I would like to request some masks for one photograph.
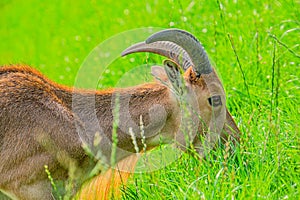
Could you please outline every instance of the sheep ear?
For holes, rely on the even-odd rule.
[[[172,85],[176,92],[179,92],[177,93],[182,94],[183,89],[184,85],[184,82],[181,74],[181,70],[179,66],[174,62],[170,60],[165,60],[164,63],[164,67],[167,75]]]
[[[163,82],[164,83],[168,81],[168,77],[164,69],[165,68],[163,68],[159,66],[152,66],[151,69],[151,73],[159,82]]]

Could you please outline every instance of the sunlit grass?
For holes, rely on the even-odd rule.
[[[300,45],[299,41],[300,23],[299,1],[249,1],[171,1],[80,1],[11,1],[5,0],[0,3],[0,64],[24,63],[37,68],[54,81],[71,86],[74,82],[78,70],[86,57],[93,48],[113,35],[130,29],[143,27],[180,28],[191,32],[201,41],[223,82],[227,97],[227,104],[230,111],[242,132],[240,146],[235,148],[235,153],[227,156],[226,147],[221,147],[205,160],[199,161],[191,155],[185,154],[175,162],[158,171],[134,175],[123,195],[123,199],[299,199],[300,170],[299,133],[300,109]],[[123,84],[121,78],[128,71],[138,65],[161,62],[161,57],[144,54],[139,54],[116,60],[105,74],[97,87],[104,88]],[[136,73],[136,77],[130,79],[150,79],[146,76]]]

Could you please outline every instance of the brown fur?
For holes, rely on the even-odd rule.
[[[135,154],[126,158],[119,162],[115,169],[110,168],[108,171],[95,177],[84,185],[78,195],[78,199],[82,200],[91,199],[97,199],[101,200],[110,199],[118,199],[121,194],[121,189],[126,189],[126,183],[131,174],[135,172],[134,171],[138,158]]]
[[[113,115],[115,99],[115,94],[119,95],[120,104],[119,117],[120,124],[117,130],[118,140],[118,148],[127,151],[117,151],[117,162],[131,155],[135,151],[130,135],[126,134],[130,126],[136,134],[140,131],[138,126],[141,115],[144,123],[147,147],[153,147],[158,145],[158,136],[163,136],[163,142],[170,142],[177,133],[180,122],[180,114],[177,100],[168,87],[160,83],[151,83],[124,89],[110,89],[101,91],[85,90],[70,88],[54,83],[32,68],[25,66],[6,66],[0,68],[0,190],[8,193],[19,199],[52,199],[50,182],[43,166],[47,165],[53,178],[65,180],[68,176],[68,171],[71,166],[75,166],[79,174],[86,174],[91,164],[90,159],[82,147],[82,140],[91,144],[94,140],[95,133],[100,133],[102,140],[94,149],[99,149],[110,164],[112,128],[114,119]],[[195,90],[200,100],[199,107],[203,112],[203,118],[209,118],[211,109],[206,109],[209,92],[203,79],[195,77],[192,71],[188,70],[184,76],[188,86]],[[230,128],[223,129],[237,139],[239,131],[227,110],[227,123]],[[104,180],[105,174],[95,182],[101,191],[103,186],[100,182]],[[134,159],[129,162],[129,168],[134,169],[136,161]],[[138,146],[142,149],[141,139],[137,138]],[[124,181],[128,177],[128,173],[123,173]],[[85,104],[93,99],[95,104]],[[109,170],[107,176],[112,177],[112,173]],[[219,79],[215,85],[220,85]],[[79,137],[78,132],[84,136]],[[159,105],[158,108],[152,105]],[[131,120],[127,120],[129,115]],[[120,180],[115,183],[120,184]],[[166,79],[166,76],[160,78]]]

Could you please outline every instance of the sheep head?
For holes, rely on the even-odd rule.
[[[179,147],[186,148],[187,145],[193,144],[198,153],[203,156],[212,149],[220,138],[226,142],[229,136],[234,143],[239,139],[239,130],[232,118],[226,107],[226,100],[223,86],[215,71],[212,67],[204,49],[198,40],[191,34],[185,31],[177,29],[169,29],[154,34],[148,38],[145,42],[138,43],[126,49],[122,54],[124,56],[132,53],[141,52],[150,52],[164,56],[171,60],[164,60],[164,70],[157,67],[152,68],[153,75],[162,82],[169,84],[175,98],[177,98],[180,106],[181,114],[181,121],[180,128],[175,135],[175,139]],[[204,141],[197,137],[199,132],[204,137]]]

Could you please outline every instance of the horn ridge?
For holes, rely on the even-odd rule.
[[[159,42],[154,42],[150,44],[146,44],[145,42],[141,42],[133,45],[124,50],[121,54],[123,56],[138,52],[149,52],[158,54],[166,57],[172,60],[184,69],[182,70],[186,71],[190,66],[193,66],[191,59],[188,54],[183,48],[176,44],[172,42],[166,41],[157,41]]]
[[[199,76],[202,74],[208,74],[212,72],[212,68],[207,55],[203,47],[199,41],[190,33],[183,30],[177,29],[168,29],[155,33],[148,38],[147,37],[146,43],[149,44],[160,41],[167,41],[172,42],[176,44],[185,50],[191,59],[192,62],[194,67],[193,68],[194,70],[197,74]]]

